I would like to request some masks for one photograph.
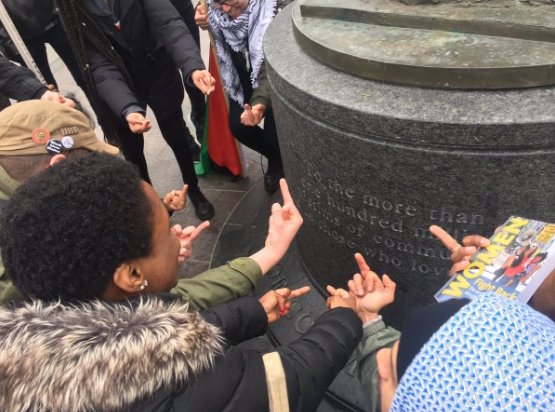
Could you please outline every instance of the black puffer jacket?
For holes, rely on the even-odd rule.
[[[255,351],[232,347],[226,350],[226,344],[234,344],[262,334],[267,326],[267,316],[256,298],[242,298],[197,314],[189,312],[185,304],[151,299],[129,306],[98,303],[78,307],[36,303],[15,309],[0,308],[0,404],[7,410],[26,410],[81,411],[88,410],[179,411],[268,411],[268,397],[262,355]],[[285,370],[291,411],[310,411],[315,409],[327,387],[346,362],[361,338],[361,322],[352,310],[340,308],[325,313],[306,334],[291,344],[278,348]]]
[[[23,100],[38,99],[47,91],[47,87],[39,81],[36,78],[31,71],[24,67],[21,67],[16,65],[4,57],[0,55],[0,94],[2,94],[16,100]]]
[[[188,29],[177,11],[168,0],[113,0],[113,8],[109,8],[104,0],[83,0],[92,16],[124,61],[133,81],[134,91],[116,67],[91,46],[87,51],[98,93],[116,114],[123,117],[124,109],[132,105],[145,106],[147,102],[154,110],[158,117],[173,114],[181,104],[183,97],[183,89],[176,65],[181,71],[187,80],[192,71],[205,68],[198,48]]]

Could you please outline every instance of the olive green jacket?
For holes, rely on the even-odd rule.
[[[356,372],[366,395],[370,400],[370,406],[369,410],[373,412],[380,412],[378,372],[376,357],[377,351],[385,347],[391,347],[395,341],[399,339],[401,335],[399,331],[391,327],[386,327],[382,319],[363,328],[363,337],[356,350],[355,354],[357,361],[357,367]]]
[[[188,301],[190,310],[200,310],[244,296],[254,290],[262,278],[262,273],[258,264],[253,260],[247,257],[240,257],[229,262],[225,265],[212,269],[188,279],[180,279],[176,287],[171,290],[170,293],[180,295],[184,301]]]

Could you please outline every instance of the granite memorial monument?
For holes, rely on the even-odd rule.
[[[432,223],[442,226],[458,239],[473,232],[488,235],[511,214],[555,222],[555,4],[551,1],[534,3],[517,1],[448,1],[437,4],[409,4],[388,0],[297,0],[274,19],[266,34],[264,49],[268,74],[272,86],[274,110],[286,174],[294,197],[306,221],[298,237],[298,249],[308,273],[323,295],[325,284],[344,284],[356,270],[352,254],[362,252],[375,272],[388,274],[398,283],[396,302],[385,314],[386,320],[398,327],[412,308],[433,302],[433,295],[447,279],[451,255],[427,230]]]

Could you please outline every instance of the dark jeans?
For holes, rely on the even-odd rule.
[[[267,112],[264,118],[264,130],[258,126],[246,126],[240,123],[240,116],[243,110],[238,103],[230,99],[229,104],[230,111],[229,116],[229,123],[230,129],[234,136],[243,144],[270,159],[280,159],[280,153],[278,140],[274,117],[271,110]]]
[[[198,180],[194,168],[193,159],[185,137],[189,132],[183,119],[183,113],[181,107],[171,115],[162,119],[155,113],[162,136],[171,148],[177,160],[182,175],[183,181],[191,187],[198,187]],[[126,159],[137,166],[142,177],[145,181],[150,182],[146,160],[144,154],[144,136],[141,134],[135,134],[131,132],[127,126],[118,121],[118,135],[120,142],[120,147]]]
[[[49,66],[47,56],[45,43],[50,44],[62,60],[69,70],[78,86],[84,89],[83,81],[78,64],[72,50],[69,42],[61,24],[59,23],[37,38],[25,39],[24,41],[38,67],[48,84],[52,84],[57,85],[56,81]]]

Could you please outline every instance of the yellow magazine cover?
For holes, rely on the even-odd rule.
[[[436,300],[440,302],[455,298],[466,298],[471,299],[486,291],[526,303],[555,266],[555,224],[538,221],[515,216],[511,216],[503,225],[498,228],[490,239],[491,243],[488,247],[479,249],[472,257],[470,265],[463,271],[456,273],[435,295]]]

